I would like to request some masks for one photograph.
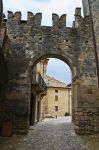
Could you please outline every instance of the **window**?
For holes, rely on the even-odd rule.
[[[58,101],[58,97],[59,96],[55,95],[55,101]]]
[[[55,106],[55,111],[58,112],[58,106]]]
[[[58,90],[55,90],[55,93],[58,93]]]
[[[87,93],[90,94],[92,94],[92,89],[88,89]]]

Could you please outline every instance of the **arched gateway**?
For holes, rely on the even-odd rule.
[[[52,18],[53,26],[51,27],[41,26],[41,20],[42,16],[40,12],[34,16],[31,12],[28,12],[28,16],[27,21],[21,21],[21,13],[17,11],[14,15],[11,11],[8,12],[8,16],[7,20],[2,18],[0,29],[1,30],[0,37],[1,52],[0,57],[2,58],[0,66],[3,68],[0,78],[0,84],[1,88],[0,97],[0,129],[2,133],[2,129],[6,123],[10,123],[10,127],[12,124],[13,133],[27,133],[29,125],[30,100],[31,86],[31,81],[30,77],[32,74],[32,70],[33,66],[39,59],[47,57],[55,57],[60,59],[66,62],[70,67],[72,71],[72,77],[73,102],[72,106],[73,118],[73,124],[74,122],[76,132],[80,134],[91,133],[99,132],[99,99],[98,76],[98,51],[99,51],[97,42],[97,50],[94,44],[98,37],[96,33],[97,31],[95,27],[95,32],[93,29],[95,22],[95,19],[93,23],[92,16],[89,14],[91,10],[86,10],[85,6],[89,4],[88,2],[83,0],[85,17],[83,18],[81,15],[81,9],[76,7],[75,16],[75,20],[73,23],[73,27],[71,28],[66,27],[66,15],[62,15],[59,19],[59,15],[53,14]],[[96,16],[98,12],[98,6],[97,9],[91,11],[93,15],[96,10]],[[94,1],[92,5],[98,4],[98,1]],[[2,15],[2,8],[1,13]]]

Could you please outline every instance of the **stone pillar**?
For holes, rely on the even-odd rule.
[[[43,106],[42,105],[43,105],[42,101],[44,100],[42,98],[41,102],[41,118],[40,116],[41,120],[42,121],[44,117],[43,112]]]
[[[28,84],[26,84],[26,80],[23,81],[22,79],[18,80],[15,80],[17,81],[11,80],[8,87],[9,89],[6,94],[5,111],[4,121],[3,122],[11,121],[10,122],[12,123],[13,127],[13,133],[18,134],[26,134],[28,132],[29,124],[29,120],[30,104],[30,88]]]
[[[77,99],[77,104],[79,104],[75,107],[74,114],[74,119],[76,132],[80,134],[88,134],[99,133],[99,118],[98,120],[99,116],[99,94],[98,87],[96,85],[92,84],[88,84],[88,80],[86,84],[86,85],[81,83],[77,84],[75,82],[75,85],[77,89],[77,96],[76,94],[78,101]]]
[[[42,112],[41,101],[40,102],[40,119],[39,119],[41,122],[42,118]]]
[[[68,111],[70,115],[71,113],[71,89],[68,89]]]
[[[34,123],[37,123],[37,108],[38,100],[38,96],[36,94],[35,101],[35,116]]]
[[[30,110],[30,125],[34,125],[35,121],[35,117],[36,103],[36,97],[33,93],[31,96]]]
[[[41,119],[41,98],[39,94],[38,99],[37,112],[37,121],[39,122]]]

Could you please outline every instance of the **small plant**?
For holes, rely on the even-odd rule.
[[[70,116],[70,113],[68,112],[66,112],[64,116]]]

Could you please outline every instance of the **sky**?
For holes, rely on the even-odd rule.
[[[71,80],[72,76],[71,71],[68,65],[62,61],[58,59],[52,58],[51,58],[48,63],[47,70],[47,75],[48,75],[55,78],[56,79],[63,82],[67,84],[71,83]]]
[[[7,16],[7,11],[9,10],[14,12],[17,11],[21,11],[22,13],[22,19],[27,19],[27,11],[30,11],[34,13],[34,14],[40,12],[42,12],[43,17],[42,21],[42,25],[52,25],[52,13],[57,13],[60,17],[63,14],[67,14],[67,26],[72,26],[72,23],[74,19],[74,14],[76,6],[77,7],[82,7],[82,0],[3,0],[4,6],[4,12]]]
[[[6,16],[7,18],[7,11],[14,11],[12,12],[21,11],[22,13],[22,19],[25,20],[27,19],[27,11],[30,11],[34,13],[35,14],[39,12],[42,12],[42,25],[51,26],[52,24],[52,13],[55,13],[59,15],[60,17],[63,14],[67,14],[66,26],[71,27],[74,19],[75,8],[77,7],[81,7],[82,9],[82,0],[3,0],[4,9],[3,9]],[[71,72],[68,66],[63,62],[55,59],[51,59],[48,64],[47,74],[61,81],[66,83],[67,84],[71,82]]]

